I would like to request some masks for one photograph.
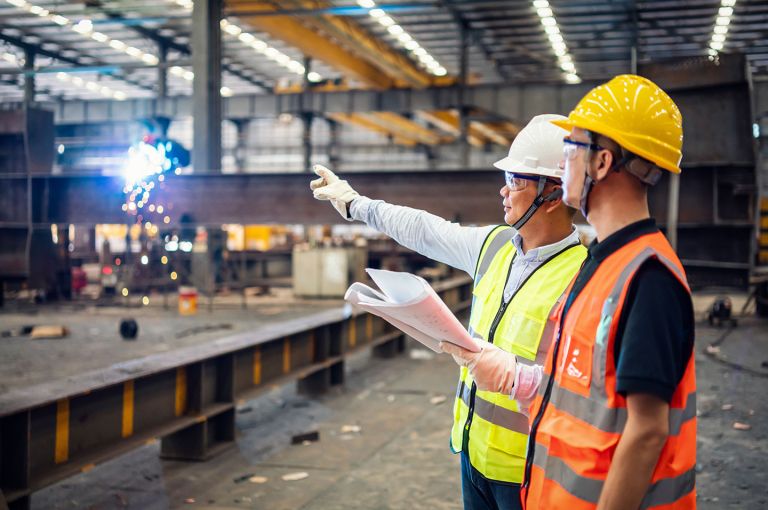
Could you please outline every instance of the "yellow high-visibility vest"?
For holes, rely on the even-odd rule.
[[[508,302],[504,301],[504,292],[516,251],[511,240],[515,231],[507,226],[499,226],[490,233],[483,245],[476,268],[469,331],[473,336],[493,343],[504,350],[516,354],[519,363],[542,365],[549,348],[544,332],[555,325],[548,320],[568,285],[578,271],[588,252],[582,244],[572,244],[554,254],[530,274]],[[455,454],[462,451],[468,454],[472,466],[488,479],[501,482],[522,483],[529,427],[528,416],[515,400],[504,394],[478,390],[467,368],[462,366],[454,408],[454,423],[451,435],[451,448]]]

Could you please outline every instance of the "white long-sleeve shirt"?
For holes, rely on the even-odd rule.
[[[495,225],[480,227],[466,227],[446,220],[422,210],[389,204],[383,201],[360,196],[354,199],[350,206],[350,216],[387,235],[402,245],[434,260],[444,263],[467,273],[473,277],[476,266],[484,241]],[[505,287],[504,296],[505,301],[509,300],[529,275],[550,257],[567,246],[579,242],[578,232],[574,229],[571,234],[558,242],[523,252],[522,238],[518,232],[514,234],[512,241],[517,252]]]

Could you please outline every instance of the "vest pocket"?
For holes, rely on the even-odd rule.
[[[564,388],[581,395],[585,397],[589,397],[593,365],[593,356],[594,342],[581,335],[578,331],[574,331],[572,334],[568,334],[565,339],[565,348],[562,352],[559,362],[559,375],[560,383]]]
[[[490,326],[497,312],[500,305],[499,299],[494,290],[497,284],[486,276],[481,281],[473,290],[474,301],[472,307],[469,325],[476,336],[486,340],[489,332]]]
[[[496,333],[496,339],[494,343],[505,350],[529,360],[535,360],[541,340],[545,324],[546,322],[519,311],[513,310],[508,310],[506,316],[502,321]]]

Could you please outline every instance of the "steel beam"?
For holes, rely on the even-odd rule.
[[[329,113],[326,117],[335,122],[365,129],[382,135],[391,139],[393,143],[409,147],[414,147],[419,143],[416,138],[395,132],[389,128],[384,126],[380,123],[374,121],[369,115],[362,113]]]
[[[416,115],[455,137],[460,137],[461,133],[459,122],[459,117],[457,112],[452,110],[445,110],[441,111],[418,111]],[[486,141],[471,130],[468,135],[468,140],[470,144],[476,147],[483,147]]]
[[[222,41],[220,23],[222,12],[222,0],[200,0],[194,3],[192,34],[192,55],[194,75],[193,86],[193,146],[192,163],[196,173],[219,173],[221,169],[221,125],[222,121],[221,88]]]
[[[399,114],[391,112],[373,112],[367,115],[372,121],[390,131],[395,136],[406,138],[411,138],[422,144],[429,145],[436,145],[448,140],[443,136]]]
[[[153,190],[153,202],[164,205],[171,222],[168,227],[177,227],[180,215],[187,214],[200,224],[219,225],[226,223],[331,224],[343,221],[330,207],[315,200],[309,190],[310,175],[302,174],[277,174],[169,175],[162,186]],[[503,216],[497,190],[503,181],[496,170],[468,171],[388,172],[345,173],[345,178],[349,180],[359,193],[403,205],[425,209],[444,218],[471,223],[499,223]],[[120,209],[125,202],[123,191],[124,183],[121,177],[99,176],[44,176],[34,175],[33,188],[40,207],[34,211],[33,224],[41,228],[52,223],[92,224],[129,222],[129,217]],[[0,189],[0,226],[27,225],[24,210],[17,205],[26,195],[26,178],[2,178]],[[162,226],[162,215],[156,217],[144,211],[145,219]]]
[[[283,113],[298,114],[302,107],[318,114],[335,113],[364,113],[373,111],[412,112],[419,110],[441,110],[457,108],[461,104],[459,87],[437,87],[425,89],[395,89],[383,91],[362,90],[318,93],[311,91],[302,93],[273,95],[265,94],[244,95],[222,98],[224,119],[274,118]],[[584,83],[576,85],[548,83],[521,84],[468,85],[464,92],[464,104],[475,109],[492,112],[521,124],[540,113],[566,113],[597,83]],[[76,124],[105,122],[138,121],[152,117],[187,118],[192,116],[193,101],[191,97],[173,97],[165,100],[149,99],[135,99],[124,101],[80,101],[72,100],[49,104],[56,111],[56,124]]]
[[[509,128],[497,123],[495,124],[473,120],[469,122],[468,135],[468,140],[470,144],[476,147],[483,147],[487,142],[491,142],[501,146],[507,148],[516,134],[516,132],[512,133],[512,136],[508,136]],[[431,123],[458,138],[461,134],[459,114],[454,110],[428,112],[424,111],[417,112],[418,116]]]
[[[431,85],[438,80],[432,75],[424,71],[415,65],[414,61],[399,51],[394,50],[391,45],[375,37],[353,20],[335,16],[303,17],[304,23],[321,32],[327,34],[355,52],[347,51],[346,59],[355,58],[359,55],[372,65],[377,67],[394,79],[396,86],[406,86],[423,87]],[[280,7],[291,5],[297,7],[332,6],[329,2],[314,0],[281,0]],[[312,55],[311,51],[305,53]],[[379,86],[374,84],[374,89]]]
[[[277,38],[298,49],[305,54],[320,60],[374,88],[388,88],[396,85],[395,79],[390,75],[371,63],[353,55],[345,48],[307,27],[295,18],[285,17],[274,17],[252,16],[239,16],[245,22],[255,29],[269,33],[273,37]],[[258,12],[269,12],[277,10],[274,6],[262,1],[239,1],[235,3],[230,0],[229,5]]]

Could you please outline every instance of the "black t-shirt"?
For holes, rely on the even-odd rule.
[[[682,377],[693,350],[694,332],[694,316],[690,294],[674,275],[658,259],[650,259],[639,268],[630,284],[617,328],[614,356],[616,363],[617,391],[622,394],[641,393],[653,394],[669,403]],[[565,313],[604,259],[615,251],[638,237],[659,231],[654,220],[646,219],[629,225],[610,235],[600,243],[594,242],[589,246],[588,255],[578,275],[566,302]]]

